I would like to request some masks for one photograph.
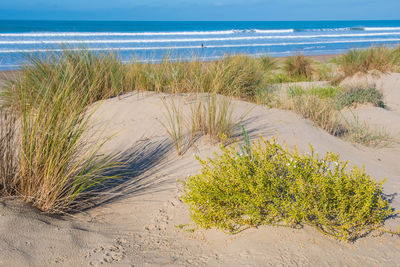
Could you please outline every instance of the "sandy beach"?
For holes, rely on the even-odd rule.
[[[194,155],[204,158],[210,157],[220,149],[206,137],[202,137],[182,156],[177,156],[172,142],[160,122],[165,114],[163,102],[164,94],[143,91],[128,93],[93,104],[95,112],[90,120],[89,142],[113,136],[101,149],[100,154],[121,153],[130,159],[131,179],[123,185],[123,193],[98,206],[80,213],[63,216],[47,215],[18,200],[8,198],[0,201],[0,266],[361,266],[398,266],[400,259],[400,238],[395,235],[377,232],[349,243],[330,238],[307,226],[301,229],[269,226],[262,226],[245,230],[236,234],[228,234],[216,229],[206,230],[197,227],[190,218],[188,206],[181,201],[182,185],[179,181],[200,171],[200,166]],[[379,180],[385,179],[384,192],[391,197],[391,206],[400,211],[400,166],[397,161],[400,156],[400,145],[396,141],[385,147],[368,147],[357,145],[331,135],[308,120],[291,111],[278,109],[234,99],[235,114],[249,112],[243,124],[253,141],[261,135],[266,138],[277,137],[279,142],[291,148],[297,145],[302,152],[308,152],[310,142],[320,154],[330,151],[339,153],[342,160],[348,160],[350,165],[365,166],[367,173]],[[343,80],[341,84],[374,84],[383,95],[387,107],[381,108],[369,105],[360,105],[349,111],[370,124],[384,128],[398,141],[400,137],[400,73],[386,73],[378,75],[362,74]],[[400,226],[400,218],[394,217],[385,221],[385,227],[394,231]],[[180,94],[175,98],[187,103],[188,95]],[[312,57],[324,61],[333,56]],[[314,82],[303,82],[296,85],[311,86]],[[186,104],[182,107],[187,111],[190,107]]]

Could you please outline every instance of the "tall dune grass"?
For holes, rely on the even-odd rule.
[[[347,53],[340,56],[334,59],[333,62],[337,64],[344,77],[352,76],[356,73],[361,72],[365,73],[371,70],[377,70],[382,72],[399,71],[400,63],[400,48],[394,49],[389,48],[384,46],[378,46],[374,47],[370,47],[369,49],[359,50],[351,50]]]
[[[102,59],[82,52],[82,55],[72,54],[65,54],[58,64],[52,64],[54,59],[44,62],[32,57],[33,66],[25,67],[19,80],[13,81],[5,91],[4,96],[9,109],[18,117],[18,146],[13,150],[20,152],[11,156],[17,157],[18,169],[13,178],[7,178],[12,180],[6,188],[6,194],[20,197],[42,211],[50,213],[64,212],[79,209],[89,203],[84,200],[90,193],[91,189],[105,183],[111,179],[118,178],[118,175],[109,175],[110,171],[121,167],[122,163],[114,161],[111,156],[98,156],[97,153],[103,143],[89,144],[84,138],[84,134],[88,129],[88,121],[91,115],[88,111],[88,106],[95,101],[106,98],[117,92],[118,86],[113,87],[111,66],[113,58],[107,58],[105,64],[99,63]]]

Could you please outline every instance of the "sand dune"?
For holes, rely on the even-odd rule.
[[[130,159],[132,173],[130,179],[121,186],[125,193],[96,208],[68,217],[51,217],[41,214],[19,202],[8,200],[0,204],[0,266],[82,266],[107,264],[111,266],[177,265],[182,266],[202,265],[231,266],[253,265],[258,266],[294,265],[311,266],[396,266],[400,261],[400,238],[387,234],[378,237],[375,233],[350,244],[331,239],[308,227],[299,230],[267,226],[246,230],[233,236],[216,230],[191,230],[194,226],[186,206],[179,199],[181,188],[178,180],[199,172],[199,166],[193,154],[203,157],[211,156],[218,148],[205,137],[197,141],[194,147],[181,157],[177,156],[171,143],[160,122],[163,118],[163,96],[152,93],[133,93],[101,102],[92,118],[91,138],[102,138],[116,134],[102,149],[101,153],[120,152]],[[379,180],[387,177],[385,192],[393,196],[392,206],[400,210],[400,167],[398,160],[400,153],[400,145],[395,143],[391,147],[375,149],[352,145],[345,141],[332,136],[292,112],[269,108],[235,100],[236,113],[251,110],[243,124],[253,139],[261,135],[267,138],[277,136],[280,142],[285,142],[291,147],[298,145],[302,151],[308,151],[309,142],[321,153],[332,151],[340,154],[342,159],[359,166],[365,165],[366,171]],[[389,109],[376,111],[369,107],[370,111],[366,116],[371,116],[371,121],[379,121],[379,125],[393,127],[393,131],[398,130],[400,111],[400,74],[387,74],[373,79],[379,89],[384,93]],[[394,230],[400,226],[400,218],[387,220],[386,226]],[[360,109],[360,117],[364,111]]]

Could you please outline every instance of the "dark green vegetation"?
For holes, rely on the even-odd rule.
[[[345,107],[349,107],[355,104],[360,104],[369,103],[375,105],[373,106],[384,108],[385,106],[382,93],[377,90],[373,87],[366,88],[358,87],[354,87],[343,91],[337,96],[337,100],[338,108],[340,109]]]

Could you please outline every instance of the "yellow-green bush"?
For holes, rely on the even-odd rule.
[[[240,230],[244,226],[257,226],[267,224],[297,227],[307,224],[326,234],[345,241],[356,239],[381,226],[386,218],[393,213],[391,208],[383,196],[382,188],[383,182],[376,183],[363,169],[354,167],[348,171],[348,163],[340,161],[338,154],[328,153],[321,159],[311,148],[311,154],[300,154],[297,149],[292,152],[282,147],[273,139],[269,141],[262,139],[247,148],[244,154],[237,154],[237,145],[229,147],[221,146],[222,154],[214,159],[203,160],[198,158],[202,166],[201,173],[190,177],[184,182],[184,193],[183,200],[189,205],[194,222],[200,226],[206,228],[216,227],[233,232]]]

